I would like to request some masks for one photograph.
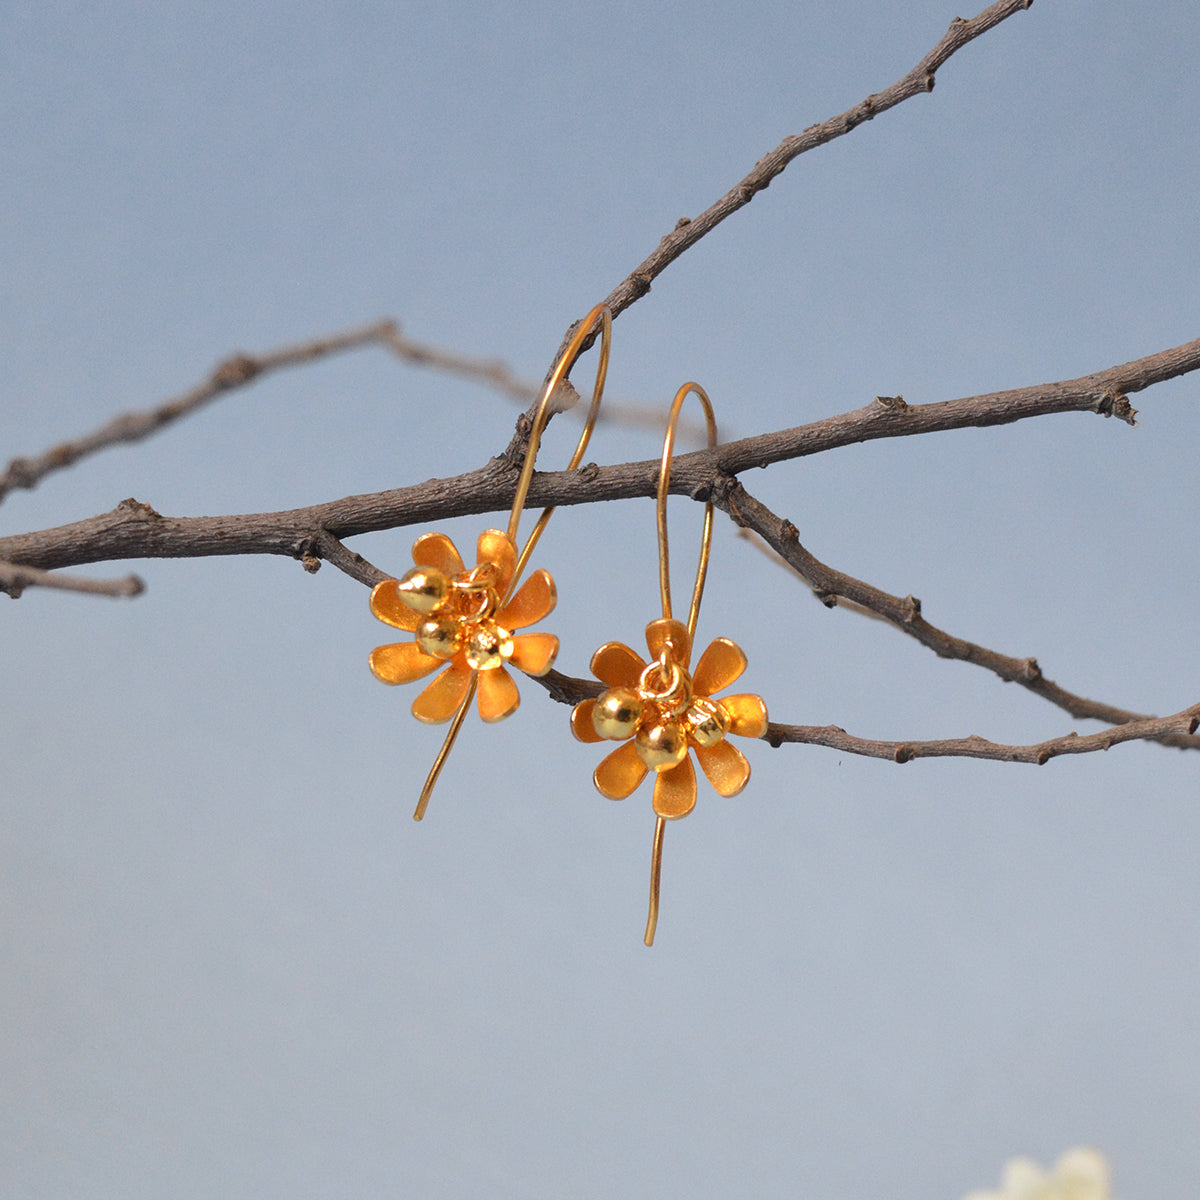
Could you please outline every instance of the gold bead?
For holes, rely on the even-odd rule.
[[[432,613],[445,604],[452,590],[452,581],[445,573],[434,567],[417,566],[407,572],[399,582],[397,589],[401,599],[408,607],[421,614]]]
[[[512,634],[490,621],[477,624],[466,637],[465,655],[468,665],[475,670],[488,670],[499,666],[512,655],[513,647]]]
[[[679,764],[688,755],[687,734],[682,724],[668,720],[639,730],[634,739],[635,750],[645,765],[656,772],[661,772]]]
[[[623,740],[632,736],[636,729],[642,714],[642,701],[634,689],[626,687],[614,687],[603,693],[597,700],[592,713],[592,722],[596,733],[602,738],[614,740]]]
[[[442,659],[452,658],[457,652],[460,646],[460,630],[459,623],[455,618],[433,616],[425,620],[416,631],[416,643],[425,654]]]
[[[730,726],[730,718],[722,705],[710,698],[701,696],[694,699],[686,715],[686,719],[691,739],[696,745],[704,747],[712,746],[722,741]]]

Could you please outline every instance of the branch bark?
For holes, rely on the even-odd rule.
[[[857,737],[836,726],[799,726],[771,724],[764,738],[776,747],[786,742],[813,744],[861,755],[904,763],[917,758],[942,757],[965,757],[1042,765],[1058,756],[1107,750],[1115,745],[1136,740],[1149,740],[1182,747],[1193,746],[1200,741],[1192,736],[1200,724],[1200,703],[1169,717],[1151,718],[1119,724],[1092,735],[1071,734],[1032,745],[1002,745],[974,735],[966,738],[931,741],[878,741]]]
[[[12,489],[32,489],[48,474],[72,465],[82,458],[114,445],[137,442],[197,410],[223,394],[240,388],[265,374],[282,368],[303,365],[327,356],[383,341],[397,333],[393,321],[382,322],[286,347],[258,356],[236,353],[218,365],[205,380],[185,393],[151,409],[119,415],[88,435],[61,444],[34,458],[15,457],[0,478],[0,502]]]
[[[18,598],[26,587],[33,586],[115,597],[132,597],[141,593],[145,587],[144,582],[137,575],[131,574],[118,579],[98,580],[46,571],[13,563],[0,561],[0,591],[6,592],[11,598]]]
[[[774,150],[762,157],[742,180],[695,218],[681,217],[672,230],[661,238],[658,245],[604,300],[615,318],[649,292],[653,282],[667,267],[730,216],[746,205],[802,154],[841,137],[867,121],[914,96],[933,92],[936,71],[959,49],[1013,15],[1030,7],[1033,0],[998,0],[971,19],[955,18],[942,38],[903,78],[840,114],[785,138]],[[567,331],[552,362],[557,362],[577,330],[574,323]],[[505,455],[516,457],[520,452],[519,433]]]
[[[266,553],[302,558],[323,530],[340,538],[452,517],[501,511],[510,506],[519,468],[505,455],[462,475],[280,512],[197,518],[165,518],[137,500],[125,500],[111,512],[57,528],[0,538],[0,558],[48,569],[112,559]],[[700,498],[741,472],[870,440],[1008,423],[1055,413],[1091,412],[1132,422],[1135,415],[1126,395],[1200,368],[1200,338],[1142,358],[1073,379],[912,406],[894,398],[876,400],[856,410],[788,429],[749,437],[676,457],[672,463],[671,492]],[[528,497],[531,506],[567,506],[654,495],[659,464],[655,459],[604,467],[588,464],[576,471],[535,474]]]

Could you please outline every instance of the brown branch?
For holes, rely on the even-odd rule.
[[[1195,705],[1166,718],[1147,718],[1121,723],[1092,735],[1070,734],[1031,745],[1002,745],[977,736],[931,741],[878,741],[855,736],[836,726],[806,726],[771,723],[762,739],[777,747],[786,742],[817,745],[903,764],[917,758],[942,757],[964,757],[1041,765],[1060,755],[1096,752],[1127,741],[1147,740],[1183,748],[1200,748],[1200,738],[1193,736],[1200,725],[1200,704]],[[593,680],[578,679],[553,671],[533,680],[545,687],[552,699],[570,706],[601,693],[605,685]]]
[[[780,518],[748,493],[740,483],[731,481],[714,495],[714,502],[739,525],[753,529],[813,590],[819,600],[833,608],[842,597],[873,612],[943,658],[969,662],[990,671],[1006,682],[1014,682],[1079,719],[1100,719],[1120,726],[1158,720],[1154,717],[1076,695],[1045,678],[1035,658],[1007,656],[940,630],[922,617],[920,601],[913,596],[897,597],[821,563],[799,542],[797,529],[791,522]],[[1171,731],[1160,739],[1182,748],[1200,748],[1200,738],[1183,737]]]
[[[202,518],[165,518],[135,500],[123,501],[114,511],[57,528],[0,538],[0,557],[46,569],[112,559],[267,553],[301,558],[309,541],[323,529],[340,538],[457,516],[502,511],[510,506],[518,472],[513,462],[498,457],[482,468],[450,478],[278,512]],[[854,411],[785,430],[726,443],[716,448],[677,456],[672,465],[671,492],[702,497],[741,471],[869,440],[1005,423],[1060,412],[1097,412],[1133,420],[1126,394],[1200,368],[1200,344],[1198,340],[1076,379],[924,405],[872,403]],[[567,506],[654,495],[659,464],[655,459],[604,467],[588,464],[576,471],[535,474],[528,499],[531,506]]]
[[[934,741],[879,741],[856,737],[835,726],[794,726],[771,723],[764,738],[774,746],[789,742],[819,745],[856,754],[904,763],[917,758],[940,757],[965,757],[1042,765],[1059,755],[1088,753],[1108,749],[1117,744],[1137,740],[1149,740],[1177,746],[1195,745],[1200,740],[1192,736],[1200,724],[1200,703],[1169,717],[1144,719],[1117,725],[1091,735],[1071,734],[1032,745],[1006,745],[994,743],[978,736]]]
[[[652,283],[667,267],[731,215],[746,205],[802,154],[843,136],[881,113],[917,95],[933,92],[936,71],[959,49],[1014,14],[1030,7],[1033,0],[998,0],[971,19],[955,18],[942,38],[911,71],[881,92],[872,94],[844,112],[786,138],[775,149],[760,159],[741,181],[696,217],[682,217],[671,231],[661,238],[657,247],[603,300],[615,317],[650,291]],[[554,361],[564,352],[578,326],[572,324],[564,337]],[[520,450],[519,433],[505,456],[515,456]]]
[[[524,405],[537,397],[538,386],[520,379],[501,361],[464,355],[420,343],[402,334],[395,320],[386,319],[367,326],[289,346],[254,357],[238,352],[218,365],[204,381],[184,393],[153,408],[119,415],[88,435],[61,444],[36,457],[15,457],[0,478],[0,502],[15,488],[33,489],[46,475],[69,466],[84,457],[111,446],[136,442],[192,413],[222,395],[247,385],[270,371],[301,365],[341,352],[373,345],[382,345],[408,364],[431,368],[481,383]],[[607,401],[599,418],[606,423],[662,429],[662,414],[643,406]]]
[[[727,443],[717,450],[723,470],[732,474],[865,441],[1004,424],[1037,417],[1070,412],[1093,413],[1135,424],[1136,411],[1130,406],[1127,395],[1200,368],[1200,338],[1181,345],[1073,379],[924,404],[908,404],[899,398],[879,398],[858,409],[789,429]]]
[[[286,347],[255,357],[240,353],[233,355],[217,366],[206,380],[184,393],[152,409],[119,415],[88,435],[61,444],[35,458],[15,457],[0,478],[0,502],[12,490],[18,488],[33,489],[47,474],[71,465],[86,456],[111,446],[139,441],[196,410],[223,394],[246,385],[265,374],[281,368],[297,366],[340,352],[383,341],[394,332],[394,322],[382,321],[371,325]]]
[[[320,530],[312,541],[311,546],[301,552],[300,558],[305,570],[315,574],[323,561],[327,561],[353,579],[371,588],[392,576],[368,561],[360,554],[349,549],[337,537],[325,530]]]
[[[118,579],[108,580],[91,579],[57,573],[8,562],[0,561],[0,590],[15,598],[19,598],[25,588],[34,586],[116,597],[133,597],[144,591],[145,584],[137,575],[131,574]]]
[[[394,327],[380,341],[398,357],[411,365],[431,368],[470,379],[490,387],[521,405],[529,405],[539,397],[541,385],[519,378],[504,361],[465,355],[413,341]],[[598,423],[651,429],[661,433],[664,426],[664,415],[657,408],[605,398],[598,416]],[[680,436],[691,436],[703,442],[705,429],[703,421],[688,416],[679,422]],[[587,408],[576,403],[570,409],[575,416],[582,418]],[[569,381],[564,381],[564,387],[571,388]],[[577,402],[579,393],[573,393]]]

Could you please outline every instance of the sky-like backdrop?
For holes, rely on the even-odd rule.
[[[1033,766],[956,759],[894,764],[815,747],[750,744],[751,784],[727,801],[703,785],[695,813],[668,828],[658,942],[642,945],[653,818],[647,788],[613,805],[590,782],[599,749],[572,741],[564,708],[527,680],[519,713],[496,727],[469,720],[421,825],[410,812],[442,734],[408,716],[415,689],[382,687],[365,665],[389,631],[369,614],[366,589],[328,564],[313,576],[289,558],[214,557],[78,567],[102,577],[137,570],[148,590],[130,601],[32,589],[0,611],[0,1197],[39,1197],[715,1197],[947,1200],[998,1182],[1006,1158],[1093,1143],[1109,1156],[1121,1200],[1193,1200],[1200,1172],[1200,755],[1140,743]],[[631,271],[677,223],[720,197],[785,136],[842,111],[906,74],[963,11],[943,0],[773,4],[47,3],[0,9],[0,466],[187,390],[221,361],[392,315],[410,337],[543,377],[566,328]],[[679,383],[702,382],[727,439],[793,426],[898,394],[917,404],[1079,376],[1196,338],[1200,298],[1199,16],[1194,3],[1040,0],[951,58],[935,88],[804,157],[670,269],[616,322],[608,396],[660,417]],[[1197,378],[1134,395],[1137,427],[1083,413],[847,447],[742,477],[821,560],[897,595],[917,595],[934,625],[1010,655],[1031,655],[1063,687],[1139,712],[1169,714],[1200,700]],[[263,379],[142,443],[108,450],[3,502],[0,535],[75,521],[134,498],[171,517],[279,510],[471,471],[506,447],[519,408],[497,392],[369,349]],[[774,719],[884,738],[983,737],[1021,743],[1098,729],[969,664],[944,661],[888,625],[822,603],[719,516],[698,639],[734,638]],[[647,499],[559,510],[536,554],[558,582],[559,669],[581,677],[599,643],[638,640],[658,606],[653,502]],[[657,456],[660,431],[607,422],[587,455],[600,464]],[[355,538],[352,548],[399,574],[422,526]],[[673,499],[670,518],[681,593],[700,530],[699,507]],[[539,466],[564,463],[577,426],[553,425]],[[464,546],[505,512],[439,523]]]

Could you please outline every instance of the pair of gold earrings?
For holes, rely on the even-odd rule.
[[[527,563],[554,509],[543,510],[524,546],[518,550],[517,532],[553,395],[574,364],[588,336],[599,332],[601,346],[590,406],[568,470],[581,462],[599,414],[611,344],[611,313],[599,305],[582,322],[548,379],[538,404],[506,531],[488,529],[478,537],[475,567],[468,569],[450,538],[437,532],[420,535],[413,547],[414,567],[401,578],[382,581],[371,593],[370,608],[378,619],[414,635],[414,640],[377,647],[368,660],[373,674],[388,685],[412,682],[442,669],[412,703],[413,716],[424,722],[451,724],[419,797],[414,819],[422,820],[434,786],[474,698],[484,722],[500,721],[516,711],[520,697],[507,665],[536,677],[550,670],[559,648],[556,635],[524,631],[552,612],[557,598],[552,576],[539,568],[518,588]],[[742,676],[748,662],[741,648],[727,638],[713,640],[692,668],[692,648],[711,550],[713,503],[706,501],[700,556],[686,625],[673,618],[666,508],[676,428],[683,403],[693,393],[703,407],[709,448],[716,447],[717,431],[711,402],[699,384],[687,383],[677,391],[668,414],[656,499],[661,616],[646,627],[647,660],[621,642],[607,642],[592,655],[591,671],[608,690],[573,707],[571,731],[582,743],[621,742],[593,773],[596,789],[613,800],[628,797],[652,771],[655,822],[646,944],[652,945],[657,922],[665,822],[686,816],[695,806],[698,784],[689,753],[693,750],[704,774],[722,797],[738,794],[748,782],[751,766],[727,736],[761,737],[767,729],[767,707],[757,694],[715,697]]]

